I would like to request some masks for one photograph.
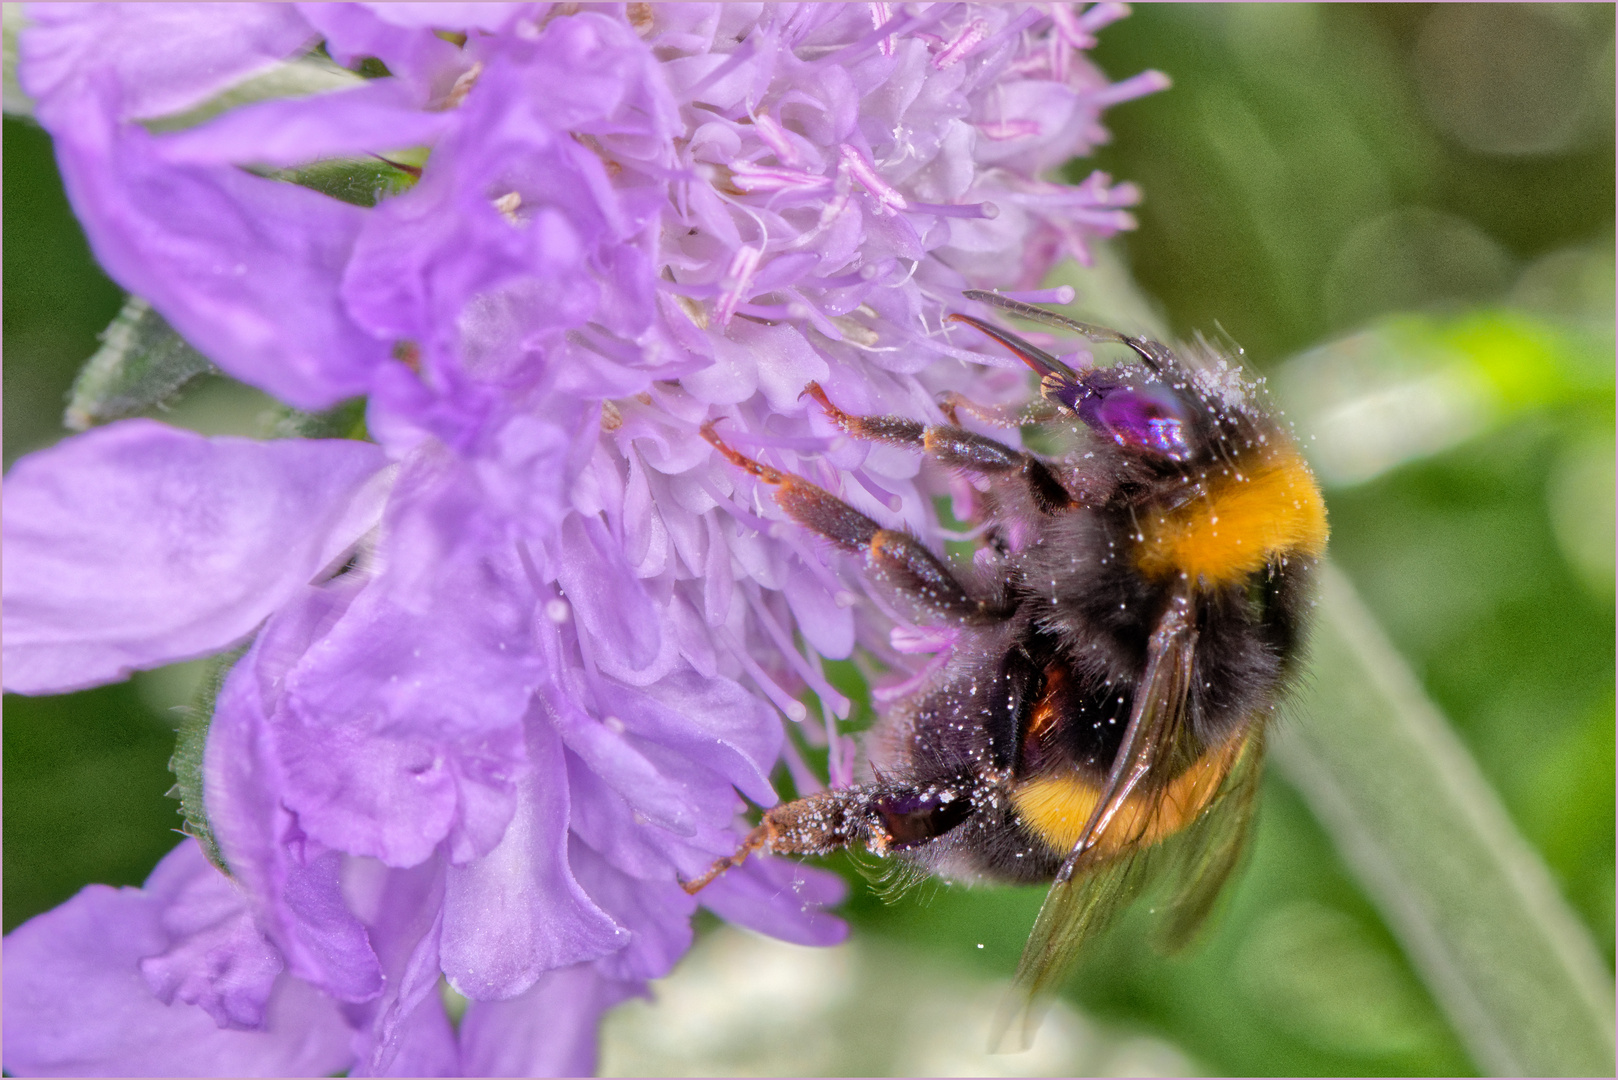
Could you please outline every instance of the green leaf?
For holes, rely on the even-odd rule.
[[[96,424],[129,416],[164,402],[195,376],[216,371],[212,363],[183,340],[145,300],[131,295],[114,321],[100,334],[101,346],[85,364],[74,381],[64,419],[65,427],[80,432]]]
[[[1282,365],[1275,378],[1276,393],[1304,438],[1304,448],[1327,489],[1363,483],[1404,464],[1448,451],[1535,411],[1577,409],[1601,415],[1610,430],[1613,392],[1611,328],[1595,329],[1566,318],[1546,318],[1512,308],[1484,308],[1453,314],[1405,313],[1386,317],[1367,329],[1309,350]]]
[[[204,769],[206,742],[218,694],[228,673],[249,646],[245,644],[210,659],[208,669],[191,704],[184,709],[177,732],[175,749],[168,766],[177,779],[169,794],[180,801],[184,823],[183,831],[196,839],[211,862],[226,874],[230,872],[216,842],[207,816],[204,798]]]
[[[1479,1067],[1495,1076],[1612,1075],[1615,1066],[1611,977],[1592,939],[1556,888],[1548,868],[1519,832],[1473,759],[1339,570],[1325,566],[1310,676],[1295,702],[1296,722],[1278,725],[1273,758],[1333,839],[1346,864],[1375,903]]]

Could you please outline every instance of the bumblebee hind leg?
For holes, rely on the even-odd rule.
[[[887,529],[830,493],[804,479],[749,458],[725,444],[708,421],[701,429],[702,436],[733,464],[774,487],[777,503],[791,519],[848,551],[864,555],[868,573],[933,614],[954,621],[980,616],[985,607],[970,598],[946,567],[914,537],[903,531]]]
[[[805,390],[843,431],[857,438],[890,443],[918,450],[948,466],[992,476],[1020,473],[1037,508],[1046,515],[1066,509],[1073,503],[1070,495],[1046,465],[1033,455],[1009,447],[998,441],[954,425],[927,425],[899,416],[853,416],[836,407],[817,383],[810,382]]]

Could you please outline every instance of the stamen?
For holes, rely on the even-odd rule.
[[[778,160],[785,165],[795,165],[801,160],[798,150],[779,123],[769,113],[758,113],[753,116],[755,132],[759,137],[775,154]]]
[[[807,718],[807,709],[777,684],[749,654],[743,645],[723,626],[713,628],[734,655],[745,672],[763,692],[790,720],[800,723]]]
[[[522,198],[519,192],[511,191],[492,200],[492,205],[507,221],[514,225],[519,225],[523,223],[516,213],[522,204]]]
[[[1084,19],[1077,15],[1072,8],[1065,4],[1051,4],[1049,11],[1055,31],[1054,39],[1071,49],[1081,49],[1088,50],[1096,45],[1097,41],[1084,24]],[[1123,7],[1122,4],[1107,5],[1103,4],[1092,8],[1085,13],[1085,18],[1093,15],[1098,7]]]
[[[933,58],[932,64],[936,69],[943,70],[962,60],[971,52],[988,36],[989,26],[985,20],[973,20]]]
[[[744,430],[728,429],[725,434],[725,439],[729,444],[740,447],[759,446],[791,450],[801,454],[823,453],[832,447],[833,439],[814,436],[795,437],[753,433]]]
[[[727,325],[756,273],[763,253],[762,248],[744,246],[735,251],[724,278],[729,283],[721,294],[715,308],[715,321],[721,326]]]
[[[807,765],[793,740],[789,738],[783,741],[782,754],[800,798],[819,793],[825,790],[825,786]]]
[[[841,165],[879,201],[879,213],[886,212],[885,208],[906,209],[910,205],[903,195],[880,177],[873,166],[853,147],[845,143],[841,148]]]
[[[822,675],[812,668],[799,652],[789,633],[785,630],[763,602],[756,587],[748,590],[748,604],[791,666],[823,702],[830,702],[834,711],[839,717],[847,718],[852,702],[828,684]]]
[[[949,650],[941,650],[911,676],[899,682],[883,686],[873,686],[871,690],[872,699],[879,704],[886,704],[910,695],[925,685],[948,661],[951,654]]]
[[[731,166],[733,184],[742,191],[748,193],[790,191],[807,193],[826,189],[832,185],[831,178],[818,176],[795,169],[754,165],[743,162],[736,162]]]
[[[481,61],[477,61],[465,72],[456,79],[446,96],[443,107],[447,109],[454,108],[460,105],[473,87],[483,70],[483,65]]]
[[[886,25],[891,17],[889,4],[885,2],[874,2],[867,5],[870,12],[874,29],[880,30]],[[896,52],[891,33],[882,37],[878,45],[879,50],[883,56],[892,56]]]
[[[986,137],[995,141],[1004,141],[1016,138],[1038,136],[1043,130],[1038,122],[1027,119],[1014,119],[980,123],[977,129]]]
[[[734,519],[761,534],[769,534],[775,523],[757,515],[721,492],[708,477],[699,477],[697,482],[700,488],[728,512]],[[727,432],[727,438],[733,437]]]
[[[1170,78],[1161,72],[1154,70],[1147,70],[1122,81],[1108,85],[1088,95],[1088,100],[1097,108],[1104,108],[1166,89],[1172,84]]]
[[[1128,15],[1130,10],[1126,3],[1108,1],[1108,2],[1097,3],[1087,10],[1078,18],[1078,22],[1084,31],[1092,33]]]
[[[906,654],[936,653],[951,647],[959,637],[959,632],[951,627],[900,625],[892,628],[889,634],[890,645],[898,652]]]
[[[854,479],[882,505],[892,512],[897,513],[902,509],[903,501],[900,496],[878,485],[869,477],[864,469],[857,469],[850,472]]]
[[[949,5],[933,5],[916,15],[898,15],[858,41],[815,58],[812,63],[818,66],[832,64],[847,66],[852,64],[873,48],[881,48],[881,43],[891,37],[922,36],[919,29],[936,21],[949,9]]]
[[[915,212],[923,212],[945,217],[994,220],[1000,213],[998,206],[992,202],[985,201],[980,203],[954,204],[912,203],[910,209]]]

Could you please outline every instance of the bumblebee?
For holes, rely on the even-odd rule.
[[[1016,972],[1025,1043],[1043,997],[1058,987],[1084,946],[1160,870],[1174,880],[1161,933],[1170,948],[1189,940],[1238,861],[1252,816],[1268,721],[1298,663],[1310,602],[1310,578],[1327,540],[1326,511],[1317,484],[1293,441],[1234,362],[1205,344],[1183,350],[1084,323],[991,293],[971,291],[966,298],[1131,351],[1128,363],[1077,370],[1011,332],[966,314],[949,316],[989,335],[1040,374],[1041,398],[1021,413],[985,408],[951,396],[942,405],[949,424],[927,426],[904,417],[847,415],[814,383],[805,390],[849,436],[905,446],[980,479],[984,546],[970,568],[947,565],[905,531],[887,529],[818,486],[737,453],[707,424],[702,433],[731,463],[769,485],[789,518],[862,559],[870,582],[950,643],[940,664],[885,710],[867,740],[872,781],[770,808],[739,850],[685,886],[693,892],[752,852],[821,855],[855,844],[949,879],[1052,883]],[[1047,424],[1077,438],[1071,454],[1049,458],[1011,447],[958,425],[961,409],[990,422]]]

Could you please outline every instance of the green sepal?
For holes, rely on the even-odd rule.
[[[324,159],[300,167],[283,169],[253,166],[248,170],[262,177],[293,183],[347,203],[367,208],[414,185],[427,155],[427,150],[395,152],[384,157],[343,157]]]
[[[306,412],[288,407],[276,412],[269,424],[269,437],[274,438],[339,439],[370,440],[365,418],[367,398],[359,397],[344,401],[329,409],[318,412]]]
[[[218,694],[230,670],[247,650],[248,643],[211,658],[206,672],[191,703],[181,710],[182,718],[178,728],[175,749],[168,766],[177,779],[169,794],[179,800],[184,821],[182,831],[196,839],[211,863],[229,876],[230,871],[216,841],[206,812],[204,770],[206,744]]]
[[[101,346],[80,370],[71,389],[63,424],[72,431],[83,431],[96,424],[130,416],[167,401],[189,381],[199,375],[218,372],[212,363],[189,344],[142,298],[130,295],[118,315],[100,335]]]

